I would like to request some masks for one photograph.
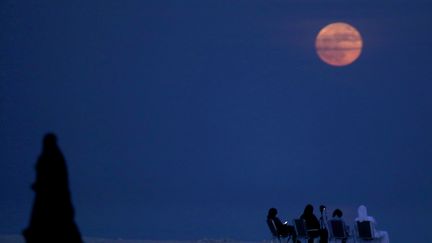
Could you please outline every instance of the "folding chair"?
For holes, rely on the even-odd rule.
[[[358,240],[367,241],[371,241],[376,239],[378,238],[374,237],[374,227],[372,227],[372,222],[368,221],[363,221],[361,222],[356,222],[356,237]]]
[[[330,237],[330,241],[332,241],[337,242],[339,239],[342,243],[342,240],[345,240],[349,238],[350,237],[347,233],[347,228],[343,220],[337,219],[333,219],[328,221],[329,233]]]
[[[295,219],[293,220],[295,229],[297,234],[297,240],[303,241],[304,239],[306,242],[311,239],[319,238],[319,235],[313,236],[312,234],[319,231],[319,229],[312,229],[308,230],[306,227],[306,222],[302,219]]]

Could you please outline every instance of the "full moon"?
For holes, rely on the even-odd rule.
[[[352,26],[346,23],[339,22],[330,24],[321,29],[316,38],[315,46],[317,53],[321,60],[330,65],[339,67],[348,65],[352,63],[357,60],[360,55],[362,50],[363,44],[362,38],[359,32]]]

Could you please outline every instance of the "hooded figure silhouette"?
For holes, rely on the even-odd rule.
[[[371,225],[373,228],[374,237],[377,238],[380,243],[389,243],[389,236],[387,231],[378,230],[375,228],[376,224],[376,223],[375,219],[367,214],[367,210],[366,206],[362,205],[361,204],[358,208],[358,217],[355,218],[355,221],[360,222],[367,221],[371,222]]]
[[[375,223],[376,223],[374,218],[370,216],[368,216],[367,211],[367,210],[366,206],[362,205],[361,204],[358,208],[358,217],[354,220],[357,221],[361,222],[365,221],[369,221]]]
[[[36,164],[36,180],[32,186],[32,188],[35,193],[35,197],[29,225],[23,232],[23,234],[27,243],[53,242],[76,243],[81,243],[82,241],[80,233],[74,221],[74,211],[71,200],[69,188],[67,168],[63,155],[57,145],[57,140],[55,134],[49,133],[43,138],[43,148]]]

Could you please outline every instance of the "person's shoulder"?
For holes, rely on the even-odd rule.
[[[374,223],[376,223],[376,219],[375,221],[374,217],[370,216],[368,216],[368,221],[370,221]]]
[[[281,220],[277,217],[276,217],[272,220],[279,222],[281,222]]]

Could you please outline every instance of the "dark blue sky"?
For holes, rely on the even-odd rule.
[[[432,4],[426,1],[326,1],[322,0],[294,1],[241,0],[195,1],[57,1],[47,0],[22,2],[3,0],[0,4],[0,167],[0,233],[19,233],[27,225],[34,195],[30,188],[35,176],[34,165],[41,149],[41,140],[44,132],[55,131],[68,164],[77,222],[84,235],[146,239],[181,239],[226,238],[260,240],[270,237],[265,221],[268,207],[278,207],[282,219],[298,217],[307,203],[343,209],[347,221],[353,221],[358,205],[365,204],[382,229],[388,230],[392,242],[410,242],[429,243],[432,239],[428,229],[431,220],[432,98],[432,35],[430,31]],[[334,68],[321,62],[314,51],[314,39],[320,28],[334,21],[348,22],[359,30],[364,39],[364,49],[358,61],[348,67]]]

